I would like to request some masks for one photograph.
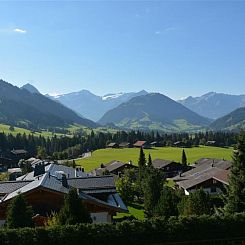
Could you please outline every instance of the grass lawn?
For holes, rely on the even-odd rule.
[[[25,133],[27,135],[32,134],[37,137],[39,137],[41,135],[44,137],[50,137],[50,139],[53,135],[54,137],[54,134],[51,132],[45,131],[39,132],[41,133],[37,132],[34,133],[27,129],[16,127],[14,127],[14,131],[12,131],[8,128],[10,127],[9,125],[1,124],[0,125],[0,132],[5,132],[3,133],[8,134],[17,135],[18,133],[23,134]],[[56,136],[62,136],[65,134],[55,133]]]
[[[91,157],[84,159],[80,159],[76,161],[76,164],[84,167],[86,171],[89,171],[100,166],[101,163],[107,163],[113,160],[119,160],[125,162],[132,160],[135,165],[137,164],[139,153],[139,149],[135,148],[126,148],[124,149],[101,149],[93,152]],[[217,158],[230,160],[232,155],[232,148],[224,148],[205,146],[199,146],[201,147],[185,148],[185,150],[188,162],[192,163],[200,158],[206,157],[209,158]],[[158,148],[148,149],[144,150],[147,159],[150,152],[152,159],[159,158],[169,160],[181,161],[182,153],[182,148],[168,147],[156,147]]]
[[[126,207],[128,207],[129,213],[119,213],[115,216],[112,218],[116,219],[126,217],[128,217],[132,215],[136,218],[140,220],[143,220],[144,218],[144,212],[143,205],[135,204],[130,204]]]

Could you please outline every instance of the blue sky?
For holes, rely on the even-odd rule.
[[[5,80],[18,86],[28,82],[33,83],[42,93],[64,93],[86,89],[100,95],[111,92],[136,91],[143,89],[160,92],[175,99],[192,95],[200,95],[210,91],[222,92],[236,94],[245,94],[245,1],[72,1],[17,1],[9,2],[0,2],[0,77]]]

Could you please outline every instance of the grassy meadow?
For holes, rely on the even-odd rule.
[[[15,126],[13,131],[8,128],[11,126],[4,124],[0,124],[0,132],[4,132],[5,134],[9,134],[16,135],[20,133],[20,134],[24,134],[25,133],[26,135],[33,134],[33,135],[38,137],[38,136],[42,135],[44,137],[50,137],[54,136],[54,133],[47,131],[36,132],[34,133],[31,131],[27,129],[16,127]],[[55,134],[55,135],[60,136],[61,136],[64,134],[56,133]]]
[[[139,149],[135,148],[126,148],[124,149],[103,149],[97,150],[93,152],[91,157],[77,160],[76,164],[84,167],[86,171],[89,171],[100,166],[101,163],[107,163],[113,160],[119,160],[127,163],[130,159],[134,164],[137,164],[139,153]],[[211,158],[217,158],[230,160],[232,155],[232,148],[225,148],[205,146],[199,146],[201,147],[185,148],[186,156],[187,154],[187,159],[189,163],[193,163],[200,158],[204,157]],[[182,148],[168,147],[158,147],[151,149],[144,149],[147,158],[150,152],[152,159],[160,158],[168,160],[181,161],[182,153]]]

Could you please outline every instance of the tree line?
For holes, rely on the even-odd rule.
[[[119,131],[115,133],[104,132],[96,132],[92,131],[88,134],[75,134],[71,136],[65,136],[59,137],[55,135],[52,137],[36,136],[33,134],[18,134],[15,136],[11,134],[0,133],[0,151],[5,152],[14,149],[26,149],[32,157],[38,155],[38,151],[42,152],[43,157],[49,156],[56,159],[64,159],[76,157],[85,152],[104,148],[111,142],[121,143],[126,142],[133,144],[138,140],[144,140],[150,142],[157,142],[161,146],[173,146],[175,142],[181,142],[181,147],[190,147],[207,144],[210,141],[215,141],[214,146],[231,146],[235,144],[237,140],[237,134],[232,132],[201,132],[193,134],[184,133],[161,134],[158,132],[150,132],[132,131],[128,132],[124,131]]]

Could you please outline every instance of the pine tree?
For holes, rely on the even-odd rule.
[[[183,148],[182,155],[182,164],[186,166],[187,166],[187,159],[186,154],[184,149]]]
[[[178,206],[179,212],[182,215],[186,216],[190,215],[194,215],[211,214],[212,212],[212,205],[210,197],[208,193],[206,193],[203,189],[199,189],[195,191],[188,196],[184,196]]]
[[[244,212],[245,210],[245,141],[244,132],[241,132],[236,148],[234,151],[233,156],[233,160],[230,172],[229,179],[229,185],[227,189],[226,203],[224,209],[226,213]]]
[[[148,160],[148,164],[147,162],[148,167],[152,167],[152,159],[150,154],[149,153]]]
[[[159,200],[163,186],[164,182],[164,177],[160,171],[153,168],[148,170],[146,177],[145,175],[143,188],[144,196],[144,205],[145,213],[148,218],[153,216],[153,213],[156,206]]]
[[[178,203],[180,202],[180,198],[177,194],[176,190],[173,189],[169,187],[164,187],[161,193],[161,195],[157,204],[154,210],[154,216],[162,216],[168,218],[171,216],[177,216],[178,214]]]
[[[64,204],[58,215],[58,223],[61,225],[72,225],[80,223],[91,223],[91,219],[90,215],[87,210],[82,201],[79,197],[76,189],[71,189],[67,195],[65,195],[64,200]]]
[[[32,216],[33,214],[32,207],[27,205],[27,203],[22,194],[20,194],[12,200],[8,207],[7,214],[7,224],[8,228],[15,228],[32,227],[33,225]]]
[[[146,165],[146,160],[144,152],[142,147],[141,146],[140,153],[138,162],[139,172],[139,180],[141,181],[143,179],[144,175],[144,173]]]

